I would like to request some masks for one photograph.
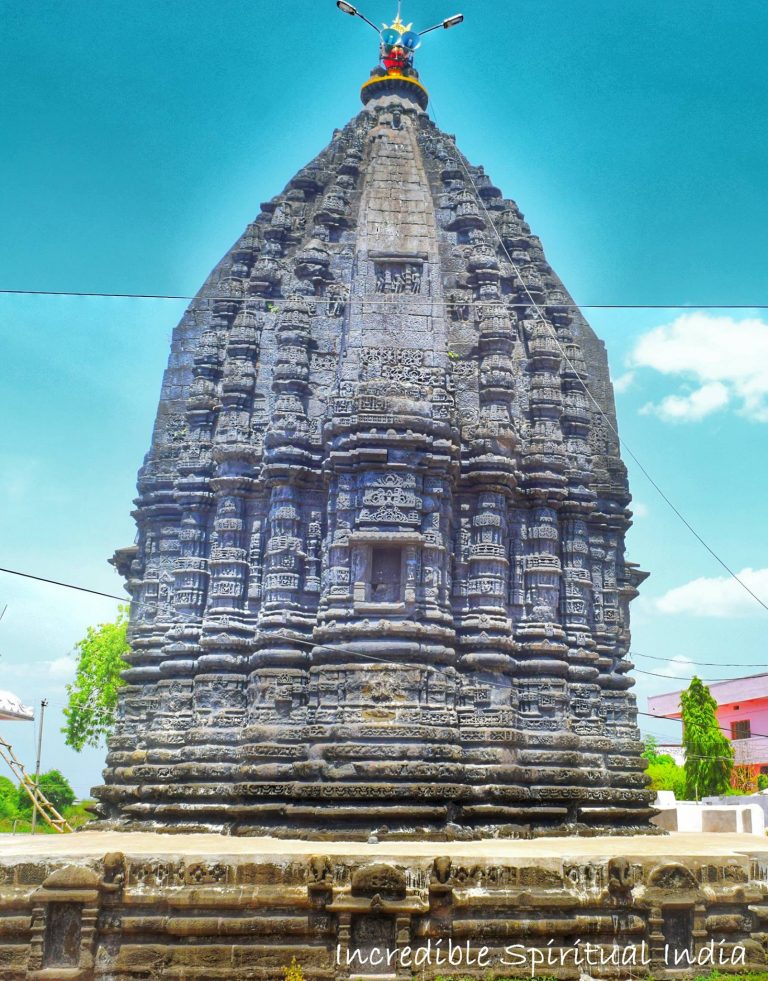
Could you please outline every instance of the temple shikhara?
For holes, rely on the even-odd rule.
[[[0,977],[6,981],[246,981],[556,977],[560,980],[701,977],[715,968],[768,976],[768,843],[757,834],[660,832],[644,770],[631,678],[629,605],[645,575],[624,556],[630,499],[618,438],[605,351],[553,270],[519,210],[431,119],[413,58],[422,38],[399,15],[377,32],[382,61],[362,88],[363,109],[259,214],[211,274],[175,331],[152,442],[139,476],[136,543],[113,557],[132,595],[129,662],[99,798],[99,820],[74,835],[0,835]],[[337,0],[343,12],[366,20],[350,3]]]
[[[551,267],[518,207],[432,123],[412,58],[419,37],[398,19],[382,34],[384,61],[362,88],[363,109],[259,214],[213,272],[175,330],[152,443],[139,477],[138,543],[115,556],[132,596],[131,656],[100,798],[104,819],[114,826],[226,830],[231,833],[366,834],[380,829],[461,837],[496,829],[505,834],[639,830],[650,816],[628,657],[630,602],[645,575],[624,557],[630,495],[619,449],[605,350]]]

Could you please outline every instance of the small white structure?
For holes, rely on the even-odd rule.
[[[0,721],[32,721],[34,718],[34,710],[27,706],[25,706],[17,696],[10,692],[5,690],[0,690]]]
[[[683,832],[736,833],[764,835],[766,822],[763,809],[756,803],[726,803],[728,797],[717,803],[677,801],[673,791],[659,791],[654,805],[661,811],[658,815],[652,819],[652,823],[665,830]]]
[[[710,805],[718,805],[718,806],[739,804],[740,805],[751,805],[760,807],[765,816],[766,826],[768,826],[768,791],[761,791],[753,794],[707,797],[703,798],[703,803]]]

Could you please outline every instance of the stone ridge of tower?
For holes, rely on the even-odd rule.
[[[138,480],[137,543],[113,557],[132,596],[129,663],[102,787],[96,789],[104,827],[215,830],[238,834],[365,837],[384,826],[393,834],[444,837],[649,831],[650,806],[629,673],[629,603],[646,574],[624,559],[630,497],[615,435],[613,397],[604,349],[549,265],[519,210],[406,95],[391,92],[375,98],[270,202],[214,270],[174,332],[153,439]],[[611,426],[584,393],[587,386]]]

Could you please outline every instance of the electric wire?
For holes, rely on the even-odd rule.
[[[698,533],[668,497],[620,435],[612,422],[574,368],[540,305],[530,292],[515,262],[511,257],[491,216],[482,199],[478,197],[481,206],[531,304],[507,304],[507,306],[525,308],[531,305],[549,328],[562,356],[581,383],[584,390],[614,435],[658,493],[698,541],[743,589],[767,611],[768,607],[719,556]],[[255,298],[221,297],[201,297],[179,294],[111,293],[102,292],[0,289],[0,295],[58,296],[102,298],[180,300],[204,302],[259,302]],[[768,304],[602,304],[546,303],[548,309],[660,309],[768,309]],[[386,302],[433,305],[437,304],[449,308],[479,305],[477,300],[448,301],[437,298],[408,296],[404,295],[364,294],[337,300],[310,299],[312,303],[344,304],[362,300],[377,304]],[[127,603],[130,598],[1,567],[0,572]],[[390,665],[392,661],[353,651],[318,644],[295,637],[284,637],[289,642],[306,644],[313,649],[327,650]],[[638,716],[679,722],[683,721],[636,710]],[[635,672],[650,676],[674,680],[667,675],[635,668]],[[461,154],[457,150],[457,157],[472,184],[474,180]],[[637,656],[672,663],[670,659],[630,652],[630,656]],[[726,757],[703,756],[687,756],[693,759],[729,759]],[[715,662],[691,662],[693,664],[723,667]],[[764,667],[753,663],[734,666],[745,667]],[[729,679],[709,679],[708,683],[715,683]],[[766,737],[768,734],[751,733],[751,736]],[[490,685],[503,690],[508,686]]]
[[[394,661],[339,647],[320,644],[292,635],[279,633],[274,635],[275,639],[283,640],[308,647],[314,650],[322,650],[337,654],[345,654],[356,659],[362,659],[391,666]],[[59,586],[124,602],[129,602],[129,596],[118,597],[111,594],[77,585],[4,568],[0,568],[0,572],[19,576],[48,584]],[[644,712],[637,710],[637,715],[660,720],[681,722],[683,720]],[[509,687],[488,682],[483,684],[498,690],[508,691]],[[751,733],[751,737],[768,737],[768,733]],[[635,668],[635,672],[646,674],[654,674]],[[654,676],[674,680],[665,675],[655,674]],[[629,652],[632,657],[636,652]],[[718,757],[700,757],[704,758],[720,758]]]
[[[620,445],[625,450],[660,496],[696,539],[732,578],[768,613],[768,604],[756,594],[701,536],[662,489],[631,448],[620,435],[617,428],[592,393],[572,363],[562,345],[556,331],[540,306],[529,290],[517,265],[512,258],[481,196],[477,195],[478,200],[485,213],[489,225],[494,231],[505,254],[533,307],[549,330],[564,360],[579,381],[584,391]],[[474,187],[474,179],[462,154],[456,149],[456,158],[464,170],[470,182]],[[436,116],[434,122],[437,127]]]
[[[0,572],[66,588],[101,596],[126,603],[130,602],[130,598],[126,596],[121,597],[101,591],[84,587],[78,585],[31,574],[7,568],[0,568]],[[678,677],[634,667],[632,672],[674,681],[689,681],[693,679],[686,676]],[[663,662],[678,664],[674,659],[657,657],[630,650],[627,656],[634,657],[644,657]],[[690,663],[723,668],[729,666],[710,662],[697,662],[691,661]],[[750,663],[751,664],[734,664],[729,667],[765,667],[768,674],[768,666]],[[725,678],[719,679],[700,679],[709,684],[715,684],[732,679]],[[384,659],[381,663],[392,663]],[[317,648],[323,645],[311,645]],[[297,640],[292,637],[286,639]]]
[[[337,654],[346,654],[351,657],[367,660],[391,666],[394,662],[390,659],[379,658],[374,655],[368,655],[358,651],[354,651],[335,645],[331,646],[313,642],[297,636],[277,632],[273,637],[301,645],[309,647],[313,650],[325,650]],[[682,724],[682,719],[671,718],[641,711],[637,709],[636,714],[659,720],[678,722]],[[496,684],[492,682],[483,682],[483,686],[509,692],[510,686]],[[751,736],[768,738],[768,733],[757,733],[751,733]],[[721,728],[722,732],[727,731]]]
[[[126,596],[121,597],[101,591],[61,581],[51,579],[7,568],[0,568],[0,573],[4,573],[17,576],[24,578],[83,592],[108,598],[124,602],[130,602],[130,598]]]
[[[339,654],[346,654],[351,657],[367,660],[391,666],[394,662],[390,659],[381,658],[358,651],[354,651],[337,645],[331,646],[317,643],[292,634],[277,633],[271,636],[293,643],[306,646],[314,650],[324,650]],[[681,722],[683,720],[643,712],[638,709],[637,714],[656,719]],[[510,686],[496,684],[492,682],[483,682],[484,686],[508,692]],[[768,738],[768,733],[752,733],[751,735]],[[669,676],[658,675],[667,679]]]
[[[768,607],[704,540],[667,496],[623,439],[605,412],[574,368],[558,337],[539,304],[530,292],[516,264],[509,253],[484,202],[478,198],[482,208],[530,302],[526,304],[509,304],[509,306],[532,307],[548,327],[563,358],[579,380],[584,390],[614,435],[662,498],[699,542],[742,588],[767,611]],[[768,304],[701,304],[605,304],[545,303],[547,308],[600,309],[768,309]],[[73,291],[18,290],[2,289],[0,294],[143,299],[194,300],[195,296],[179,294],[144,294]],[[370,294],[345,297],[341,300],[333,299],[321,302],[346,304],[358,300],[367,300],[378,305],[383,302],[441,304],[447,307],[479,305],[479,301],[469,299],[454,303],[436,298],[395,295]],[[3,572],[124,602],[128,598],[14,570],[0,568]],[[257,302],[254,298],[220,297],[201,297],[197,301]],[[472,184],[474,180],[462,155],[457,150],[457,158]],[[635,672],[650,676],[672,679],[667,675],[635,668]],[[671,660],[638,653],[636,655],[673,664]],[[690,662],[694,664],[722,667],[714,662]],[[710,684],[729,679],[709,679]],[[741,667],[761,667],[757,663]],[[358,656],[364,656],[357,652],[348,652]],[[318,303],[315,298],[309,302]]]
[[[693,677],[683,676],[677,677],[657,672],[648,671],[634,666],[633,672],[649,676],[661,678],[671,681],[689,682],[693,680]],[[707,684],[716,684],[724,681],[733,680],[728,678],[701,678],[700,680]],[[726,665],[721,666],[726,668]]]
[[[646,654],[636,651],[631,652],[633,657],[637,656],[647,659],[669,663],[681,663],[673,658],[665,658]],[[722,667],[726,666],[716,662],[710,662],[691,659],[686,657],[684,666],[691,665],[711,667]],[[734,667],[743,668],[753,667],[760,668],[768,672],[768,664],[765,662],[749,662],[747,663],[732,663],[728,666]]]
[[[69,583],[6,568],[0,568],[0,573],[5,573],[35,580],[41,582],[105,597],[126,603],[130,602],[130,596],[119,597],[115,595]],[[768,665],[757,662],[741,663],[736,663],[725,665],[715,662],[698,661],[691,659],[686,659],[686,667],[689,663],[694,666],[748,668],[752,667],[763,668],[768,672]],[[676,664],[681,663],[673,658],[667,658],[645,654],[637,651],[632,650],[627,653],[632,657],[639,657],[665,663]],[[635,667],[634,672],[667,679],[671,681],[678,680],[682,681],[691,680],[687,677],[676,678],[670,675],[648,671]],[[709,683],[717,683],[731,679],[705,679]]]
[[[252,303],[256,305],[265,302],[277,308],[289,298],[262,298],[255,296],[242,297],[221,295],[217,296],[200,296],[184,294],[162,294],[83,291],[30,290],[20,289],[0,289],[0,295],[135,299],[158,300],[179,300],[205,302]],[[552,303],[548,302],[544,304],[548,309],[637,310],[768,310],[768,304],[761,303],[711,304],[674,303],[602,304]],[[306,297],[314,305],[333,305],[339,302],[347,303],[360,300],[372,303],[401,303],[439,305],[449,308],[483,305],[481,301],[471,298],[454,301],[441,298],[402,293],[392,294],[365,293],[353,295],[341,301],[332,298],[318,297]],[[508,308],[527,309],[531,303],[505,303]]]

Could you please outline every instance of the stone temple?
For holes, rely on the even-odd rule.
[[[370,833],[445,837],[634,832],[649,829],[650,807],[631,685],[629,604],[645,574],[624,558],[630,496],[615,430],[615,410],[604,347],[573,303],[519,210],[428,116],[426,92],[408,61],[376,70],[362,89],[363,109],[259,214],[209,277],[175,331],[152,442],[138,480],[137,543],[114,557],[132,596],[130,667],[99,797],[103,827],[366,839]]]
[[[71,835],[0,835],[0,979],[8,981],[282,981],[293,958],[306,981],[528,978],[677,979],[742,968],[768,979],[768,844],[764,836],[743,834],[653,835],[629,674],[628,605],[644,575],[623,558],[630,500],[615,435],[613,399],[603,347],[576,309],[517,209],[428,119],[424,91],[401,44],[387,47],[383,66],[363,88],[364,109],[261,213],[212,274],[176,329],[152,445],[139,477],[138,544],[115,555],[132,594],[132,656],[100,797],[101,827]]]

